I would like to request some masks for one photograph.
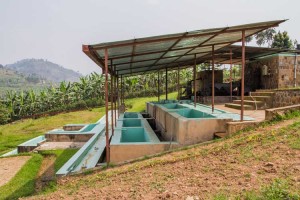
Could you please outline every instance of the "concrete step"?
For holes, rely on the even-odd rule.
[[[264,102],[262,101],[258,101],[248,100],[244,100],[244,105],[250,105],[254,107],[257,105],[259,108],[259,106],[263,106],[264,104]],[[233,103],[236,104],[241,104],[241,100],[234,100]]]
[[[250,92],[250,95],[253,96],[271,96],[275,93],[273,92],[261,92],[255,91],[257,92]]]
[[[271,100],[272,97],[270,96],[246,96],[245,95],[244,100],[248,100],[253,101],[253,100],[260,101],[267,101]]]
[[[240,110],[241,109],[241,105],[239,104],[230,103],[226,103],[225,106],[226,107]],[[244,105],[244,110],[253,110],[256,108],[250,105]]]
[[[215,132],[214,135],[215,138],[223,138],[227,136],[228,134],[225,132]]]

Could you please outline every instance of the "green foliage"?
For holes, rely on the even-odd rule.
[[[255,36],[256,42],[259,46],[265,45],[263,44],[268,44],[268,47],[270,47],[273,41],[274,35],[276,32],[274,28],[269,28],[271,29],[268,29],[259,33],[258,32]]]
[[[28,196],[34,193],[35,189],[35,179],[37,175],[41,165],[43,157],[41,155],[37,154],[32,154],[32,156],[16,175],[13,179],[11,179],[8,183],[1,187],[0,188],[0,199],[19,199],[17,198]]]
[[[288,191],[289,187],[287,181],[278,179],[277,179],[269,186],[265,187],[262,191],[262,198],[260,199],[276,200],[280,200],[284,199],[295,200],[299,199],[300,197],[296,195],[290,194],[289,189]]]
[[[2,104],[0,102],[0,124],[6,124],[9,120],[10,119],[9,116],[9,112],[7,108]]]
[[[288,33],[285,31],[281,33],[280,30],[278,33],[274,35],[274,39],[271,46],[273,48],[280,48],[289,49],[293,49],[293,43],[289,36],[288,37]]]
[[[59,149],[57,150],[45,150],[40,152],[41,154],[46,156],[49,155],[55,155],[56,157],[56,159],[54,165],[55,172],[57,172],[72,156],[79,150],[77,149]]]

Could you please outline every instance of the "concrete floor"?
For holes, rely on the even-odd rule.
[[[255,119],[255,121],[259,121],[260,122],[265,120],[265,110],[245,110],[244,113],[244,115],[251,117]],[[215,108],[227,111],[233,113],[241,114],[240,113],[241,111],[240,110],[231,108],[225,107],[225,104],[217,104],[219,105],[215,105]]]

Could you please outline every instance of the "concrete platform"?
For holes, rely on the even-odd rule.
[[[86,142],[45,142],[35,149],[35,150],[39,151],[40,150],[45,150],[62,149],[77,148],[81,148],[85,143]]]
[[[244,113],[244,115],[250,117],[254,118],[256,122],[260,122],[265,120],[265,110],[245,110]],[[240,114],[241,111],[239,110],[226,107],[225,108],[225,104],[218,104],[220,105],[215,105],[215,108],[223,110],[234,113],[239,114]]]

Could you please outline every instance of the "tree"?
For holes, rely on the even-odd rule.
[[[275,36],[276,32],[274,28],[270,28],[266,30],[256,34],[255,37],[257,45],[261,46],[265,44],[269,44],[268,45],[269,48],[273,42],[274,34]]]
[[[280,30],[278,33],[274,35],[274,39],[271,46],[273,48],[279,48],[288,49],[292,49],[294,48],[293,43],[293,42],[288,35],[289,34],[285,31],[281,33]]]

